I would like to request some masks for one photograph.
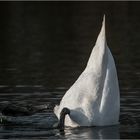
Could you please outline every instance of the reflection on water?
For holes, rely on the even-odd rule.
[[[86,139],[118,139],[120,138],[119,127],[117,126],[110,126],[106,127],[97,127],[85,128],[81,128],[69,130],[67,130],[65,136],[66,134],[66,138],[70,138],[71,137],[79,139],[81,138]]]
[[[140,10],[140,3],[134,2],[68,2],[70,3],[62,2],[33,2],[29,3],[23,2],[15,3],[17,2],[0,2],[0,16],[1,20],[0,25],[0,50],[0,102],[10,101],[15,102],[23,102],[27,104],[39,105],[44,104],[58,104],[63,95],[80,74],[85,67],[94,43],[101,26],[102,18],[103,14],[106,13],[107,40],[116,62],[118,73],[121,95],[121,106],[120,125],[107,127],[76,128],[76,129],[67,128],[64,133],[52,127],[57,121],[52,111],[52,106],[44,113],[38,113],[29,117],[10,118],[14,123],[15,119],[18,124],[0,126],[0,138],[64,138],[68,139],[77,138],[81,139],[86,138],[95,138],[99,139],[106,138],[140,138],[140,94],[139,96],[140,90],[139,86],[140,82],[140,63],[139,65],[140,59],[139,54],[140,38],[139,34],[140,30],[140,18],[139,14]]]

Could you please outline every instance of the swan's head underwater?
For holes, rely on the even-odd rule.
[[[64,122],[65,124],[65,117],[66,115],[70,115],[70,110],[67,108],[63,108],[60,114],[60,119],[58,123],[58,127],[57,125],[58,128],[63,130],[65,125]]]

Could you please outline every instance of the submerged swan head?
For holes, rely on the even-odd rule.
[[[58,128],[62,130],[64,129],[65,123],[64,125],[65,121],[65,117],[67,114],[70,115],[70,110],[69,109],[65,107],[66,108],[63,108],[60,114],[60,119],[58,123]]]
[[[55,115],[56,114],[57,118],[63,122],[62,124],[64,124],[64,120],[66,126],[76,127],[79,126],[99,126],[114,125],[119,123],[120,103],[120,97],[118,80],[115,63],[113,57],[109,48],[107,45],[106,39],[105,28],[105,16],[104,16],[101,30],[98,36],[97,40],[89,58],[87,65],[85,69],[81,74],[74,84],[70,87],[63,97],[60,103],[60,105],[55,107],[54,110]],[[63,108],[69,108],[71,113],[64,118],[65,110],[63,114],[62,111],[63,113]]]

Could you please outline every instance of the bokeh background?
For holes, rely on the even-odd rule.
[[[122,87],[127,85],[130,88],[139,87],[138,78],[139,80],[139,70],[140,38],[139,34],[140,30],[140,2],[0,2],[0,75],[0,85],[7,85],[13,88],[18,85],[42,85],[46,88],[60,86],[70,86],[80,74],[85,67],[89,56],[101,27],[102,18],[105,13],[106,17],[106,29],[107,41],[110,48],[116,61],[117,67],[119,73],[120,85]],[[123,71],[120,68],[125,67]],[[125,63],[125,65],[121,65]]]

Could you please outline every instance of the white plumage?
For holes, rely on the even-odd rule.
[[[104,17],[101,30],[99,34],[95,45],[91,53],[89,60],[85,69],[76,81],[65,94],[62,99],[59,106],[54,107],[54,112],[58,118],[59,120],[60,118],[60,113],[63,108],[66,107],[70,109],[70,115],[67,115],[65,121],[65,125],[68,126],[74,127],[81,126],[98,126],[113,125],[118,124],[119,120],[120,106],[120,97],[118,81],[116,69],[113,57],[108,47],[106,42],[105,29],[105,17]]]

